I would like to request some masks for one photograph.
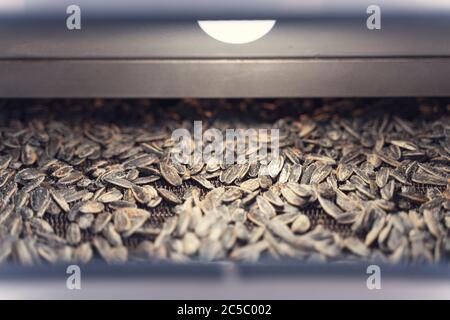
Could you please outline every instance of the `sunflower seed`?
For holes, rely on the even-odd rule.
[[[269,190],[263,193],[263,197],[272,204],[279,207],[283,206],[284,204],[283,200],[279,197],[279,196],[273,189],[269,189]]]
[[[46,209],[47,208],[45,207],[49,205],[50,197],[49,191],[46,189],[41,187],[37,187],[31,194],[31,196],[30,201],[32,209],[37,213],[41,212]]]
[[[105,208],[103,203],[95,201],[87,201],[86,203],[82,204],[80,208],[79,209],[80,212],[87,214],[94,214],[102,212],[104,209]]]
[[[174,186],[178,186],[182,185],[182,180],[179,175],[175,167],[167,163],[161,163],[160,165],[160,169],[162,177],[171,185]]]
[[[14,254],[20,263],[20,264],[29,266],[34,264],[33,258],[24,240],[18,240],[18,241],[14,243],[14,247],[13,250]]]
[[[114,247],[118,246],[122,246],[122,239],[120,235],[116,230],[113,224],[111,223],[110,223],[106,225],[102,232],[103,235],[110,245]]]
[[[98,233],[102,231],[106,226],[109,222],[111,220],[112,216],[110,213],[105,212],[97,215],[96,214],[95,220],[93,224],[93,228],[92,229],[94,233]]]
[[[318,195],[318,199],[321,206],[326,213],[332,217],[332,218],[337,219],[343,214],[343,211],[338,207],[331,201],[327,199],[320,195]]]
[[[133,184],[129,181],[123,178],[115,177],[112,175],[108,175],[103,178],[105,182],[106,182],[115,186],[122,187],[120,188],[128,189],[132,188]]]
[[[214,188],[214,185],[204,177],[200,175],[196,175],[198,176],[192,176],[191,179],[195,181],[202,186],[207,189],[210,190]]]
[[[68,204],[62,195],[58,192],[54,190],[50,190],[50,193],[53,199],[64,212],[69,212],[70,210],[70,208]]]
[[[285,187],[281,189],[281,193],[285,200],[291,205],[299,207],[305,204],[306,202],[305,200],[296,194],[290,188],[286,187]]]
[[[183,241],[183,253],[184,253],[188,255],[192,255],[196,253],[199,250],[201,242],[195,234],[191,232],[184,234]]]
[[[99,196],[97,200],[103,203],[109,203],[121,200],[123,197],[123,195],[119,190],[115,189],[114,190],[107,192]]]
[[[131,220],[128,215],[126,211],[123,210],[125,209],[119,209],[113,214],[114,220],[114,225],[115,227],[118,232],[124,232],[130,229],[131,227]]]
[[[136,185],[133,185],[131,188],[133,194],[136,201],[142,204],[144,204],[148,203],[151,199],[149,195],[144,188],[141,187]]]
[[[275,216],[276,214],[276,212],[274,208],[270,203],[270,202],[263,197],[261,196],[257,196],[256,199],[258,206],[261,211],[266,217],[270,218]]]
[[[294,233],[304,233],[310,229],[311,225],[310,219],[306,215],[302,214],[300,214],[293,223],[291,228]]]
[[[81,231],[77,223],[70,223],[68,227],[66,232],[67,234],[67,239],[70,244],[74,245],[78,244],[81,240]]]
[[[357,255],[365,257],[369,255],[370,251],[365,244],[358,239],[354,237],[350,237],[352,238],[347,238],[344,240],[344,244],[346,248]]]
[[[167,189],[161,188],[157,188],[158,193],[160,194],[162,198],[171,203],[176,204],[181,204],[182,202],[175,193],[174,193]]]
[[[278,157],[272,160],[269,164],[267,168],[269,176],[273,179],[277,177],[281,171],[283,167],[284,163],[284,157],[280,156],[278,156]]]
[[[428,209],[425,209],[423,213],[424,221],[430,231],[436,238],[440,238],[444,236],[445,236],[446,232],[445,231],[439,223],[435,216],[434,212]]]
[[[409,150],[415,151],[419,148],[416,145],[411,142],[407,141],[397,140],[391,140],[390,143],[404,149]]]
[[[93,256],[93,251],[90,243],[85,243],[81,244],[77,247],[75,249],[73,253],[73,260],[79,263],[86,264],[91,261]]]

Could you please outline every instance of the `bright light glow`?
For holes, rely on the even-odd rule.
[[[0,13],[7,13],[11,12],[20,11],[24,10],[25,7],[24,0],[0,0]]]
[[[242,44],[256,41],[264,36],[272,29],[276,22],[276,20],[205,20],[201,21],[197,21],[202,30],[210,36],[215,39],[222,42],[232,44]]]

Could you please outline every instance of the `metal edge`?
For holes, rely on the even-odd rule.
[[[383,277],[410,280],[443,280],[450,281],[450,268],[445,264],[428,265],[424,264],[411,265],[403,264],[394,265],[379,262],[325,263],[309,263],[287,260],[279,261],[269,260],[258,263],[233,262],[193,262],[185,264],[179,264],[166,261],[140,262],[110,265],[98,260],[96,260],[89,264],[79,266],[83,271],[84,277],[95,279],[100,279],[112,277],[122,279],[167,278],[176,279],[187,278],[191,279],[195,278],[212,279],[222,278],[231,271],[242,278],[249,279],[280,278],[307,278],[311,277],[332,278],[360,278],[365,276],[369,266],[376,265],[383,271]],[[0,282],[6,279],[10,280],[14,279],[18,281],[41,280],[45,281],[49,279],[65,277],[67,268],[73,264],[60,263],[55,265],[22,266],[13,264],[6,264],[0,267]]]
[[[169,98],[192,97],[202,98],[281,97],[386,97],[431,96],[435,97],[450,96],[450,82],[448,78],[450,71],[450,57],[418,58],[392,58],[304,59],[155,59],[121,60],[113,59],[103,60],[87,59],[79,60],[65,59],[53,60],[49,59],[35,60],[0,60],[0,98],[55,98],[128,97]]]

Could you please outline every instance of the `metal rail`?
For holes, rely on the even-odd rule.
[[[450,71],[450,58],[377,58],[373,59],[191,59],[113,59],[102,60],[77,59],[0,60],[0,96],[6,98],[37,97],[160,97],[166,98],[173,97],[365,97],[392,96],[450,96],[450,82],[448,78]]]
[[[11,266],[0,269],[0,299],[7,299],[213,299],[434,299],[450,299],[449,270],[448,266],[381,266],[381,290],[369,290],[366,285],[367,277],[366,264],[318,265],[278,262],[248,265],[237,265],[222,263],[181,265],[169,264],[134,264],[111,266],[100,264],[81,266],[82,290],[66,290],[66,266],[61,265],[52,267],[27,267]]]
[[[221,7],[226,12],[236,11],[232,1],[221,5],[199,1],[189,2],[190,11],[180,1],[170,2],[131,0],[120,18],[125,20],[116,21],[114,13],[119,14],[120,5],[105,6],[104,20],[93,17],[103,2],[91,2],[92,9],[86,8],[88,19],[83,21],[83,30],[69,31],[65,25],[65,11],[60,10],[66,2],[43,1],[25,2],[25,15],[20,18],[0,19],[0,98],[57,97],[329,97],[450,96],[450,40],[450,4],[446,1],[408,1],[408,8],[399,1],[383,1],[378,4],[388,7],[383,13],[382,30],[367,30],[366,23],[365,2],[350,0],[336,6],[336,1],[305,2],[301,1],[261,2],[261,7],[239,5],[241,12],[272,12],[291,11],[290,19],[280,19],[268,34],[255,42],[239,45],[221,43],[204,33],[189,12],[196,13],[195,17],[214,17]],[[46,13],[57,13],[58,19],[45,19]],[[184,7],[187,14],[171,15],[172,10],[181,13]],[[48,4],[38,11],[35,3]],[[142,17],[132,15],[140,10]]]

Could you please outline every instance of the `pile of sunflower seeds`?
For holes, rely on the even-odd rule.
[[[326,262],[359,260],[392,263],[448,263],[450,255],[450,103],[445,100],[345,100],[186,100],[178,101],[124,100],[5,100],[0,103],[0,262],[15,262],[26,265],[65,262],[87,263],[99,257],[109,263],[165,259],[176,262],[233,260],[255,262],[261,259],[296,259],[315,262]],[[269,161],[263,157],[256,163],[225,164],[214,161],[192,163],[185,165],[173,162],[170,153],[175,144],[170,135],[177,128],[192,129],[194,120],[201,120],[210,128],[280,128],[280,156]]]

